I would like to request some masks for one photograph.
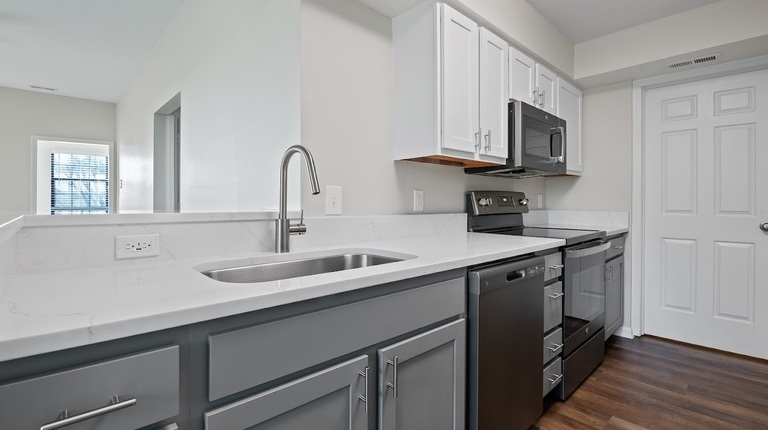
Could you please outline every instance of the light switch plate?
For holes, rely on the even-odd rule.
[[[327,185],[325,194],[326,196],[326,207],[325,211],[326,215],[342,215],[342,186],[337,186]]]

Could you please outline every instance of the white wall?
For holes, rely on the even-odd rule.
[[[595,82],[605,81],[600,75],[613,74],[618,79],[628,80],[666,73],[666,64],[699,53],[709,53],[720,50],[723,55],[722,61],[735,60],[768,53],[768,0],[723,0],[715,3],[577,44],[575,48],[574,78],[582,84],[590,85]]]
[[[276,208],[278,204],[279,159],[286,148],[300,141],[300,33],[299,0],[230,0],[223,2],[204,0],[188,0],[149,58],[137,79],[118,104],[117,119],[121,180],[120,211],[151,211],[153,203],[153,131],[154,113],[176,94],[181,92],[181,209],[185,212],[228,211],[256,211]],[[297,207],[299,200],[298,180],[289,181],[289,207]],[[294,162],[293,177],[298,178],[298,163]]]
[[[632,82],[626,82],[592,89],[584,91],[583,104],[583,136],[584,177],[554,177],[546,179],[546,205],[548,209],[577,210],[631,211],[632,159]]]
[[[354,0],[303,0],[301,8],[301,64],[301,141],[313,152],[323,193],[326,185],[340,185],[343,189],[343,215],[352,215],[413,213],[413,188],[425,191],[425,213],[464,212],[464,192],[471,189],[503,189],[524,191],[533,196],[544,191],[544,179],[512,180],[465,175],[460,168],[409,162],[394,162],[392,152],[392,120],[393,76],[391,20]],[[325,214],[325,195],[312,196],[304,186],[302,194],[302,205],[311,217]]]
[[[108,141],[116,141],[115,104],[29,91],[0,87],[0,163],[0,181],[3,185],[2,197],[0,201],[0,211],[29,212],[33,211],[30,186],[31,174],[31,135],[65,138]]]

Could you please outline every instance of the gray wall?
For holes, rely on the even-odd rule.
[[[15,89],[0,87],[0,155],[0,183],[4,184],[2,196],[0,200],[0,211],[28,212],[32,210],[30,182],[31,168],[31,136],[38,136],[107,141],[116,141],[116,104]]]
[[[393,74],[391,20],[354,0],[303,0],[301,4],[302,27],[301,90],[301,126],[302,142],[313,150],[321,185],[338,185],[343,187],[343,215],[400,214],[413,212],[413,189],[424,190],[425,213],[464,212],[464,191],[472,189],[512,189],[525,191],[534,197],[545,190],[544,179],[509,180],[465,175],[460,168],[409,162],[394,162],[392,154],[392,108]],[[311,217],[325,214],[325,195],[313,196],[302,186],[302,205]]]
[[[632,82],[626,82],[608,86],[590,89],[584,92],[583,105],[583,139],[584,176],[547,178],[546,187],[547,194],[546,201],[546,209],[580,210],[631,211],[632,161]]]

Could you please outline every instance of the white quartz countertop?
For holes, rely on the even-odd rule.
[[[324,296],[493,261],[565,245],[563,240],[470,233],[452,233],[393,240],[385,240],[309,249],[287,254],[256,253],[156,262],[137,260],[135,264],[87,269],[68,270],[0,277],[0,361],[4,361],[151,332]],[[258,259],[288,259],[321,255],[333,255],[342,250],[372,251],[386,255],[408,255],[416,257],[404,261],[358,269],[256,284],[232,284],[212,280],[198,272],[195,268],[210,268],[225,260],[244,263]]]

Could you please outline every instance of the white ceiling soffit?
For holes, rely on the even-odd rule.
[[[397,16],[423,1],[424,0],[357,0],[360,2],[388,17],[392,18]]]
[[[0,86],[110,102],[117,102],[136,77],[146,59],[186,0],[0,0]],[[44,89],[32,89],[33,85]]]
[[[526,0],[534,7],[571,41],[576,44],[642,24],[719,1],[720,0]]]

